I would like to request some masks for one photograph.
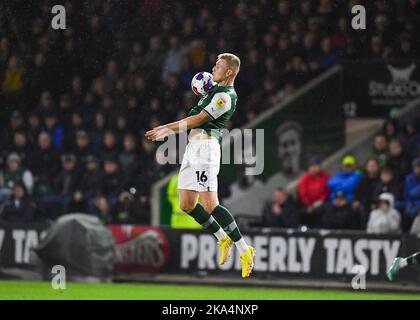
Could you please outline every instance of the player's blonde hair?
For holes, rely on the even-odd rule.
[[[217,57],[218,60],[222,59],[226,61],[228,65],[228,67],[234,71],[234,73],[235,77],[238,73],[240,69],[240,62],[241,64],[239,57],[233,54],[229,53],[221,53],[223,54],[219,54]]]

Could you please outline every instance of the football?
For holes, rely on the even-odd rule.
[[[213,77],[211,73],[207,72],[199,72],[192,78],[191,85],[192,91],[199,97],[203,96],[204,95],[210,90],[214,87],[215,83],[213,80]]]

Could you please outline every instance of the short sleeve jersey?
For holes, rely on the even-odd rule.
[[[210,135],[214,136],[220,140],[222,135],[222,131],[235,111],[236,106],[237,96],[233,86],[216,86],[199,100],[196,106],[191,109],[188,115],[196,115],[203,111],[207,113],[211,120],[199,127]]]

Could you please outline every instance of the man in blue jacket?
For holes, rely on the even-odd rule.
[[[342,166],[343,164],[342,171],[331,178],[328,182],[328,186],[331,191],[331,200],[333,201],[338,191],[341,191],[344,195],[348,202],[352,202],[355,190],[360,181],[361,177],[361,173],[355,170],[356,164],[356,159],[352,156],[347,156],[343,159]]]
[[[412,166],[412,173],[408,174],[405,179],[404,189],[405,211],[406,218],[404,224],[403,229],[408,230],[410,227],[412,222],[417,215],[420,209],[420,158],[418,158],[413,161]]]

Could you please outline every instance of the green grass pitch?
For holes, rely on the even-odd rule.
[[[319,290],[285,289],[241,287],[220,287],[185,285],[137,284],[123,284],[119,283],[107,284],[92,284],[68,283],[65,290],[54,290],[49,282],[32,282],[0,281],[0,300],[19,300],[23,299],[46,300],[60,300],[64,299],[75,300],[176,300],[210,300],[214,299],[231,300],[237,299],[242,300],[293,300],[312,299],[317,300],[334,299],[339,300],[406,299],[413,299],[420,300],[420,294],[408,294],[338,291]]]

